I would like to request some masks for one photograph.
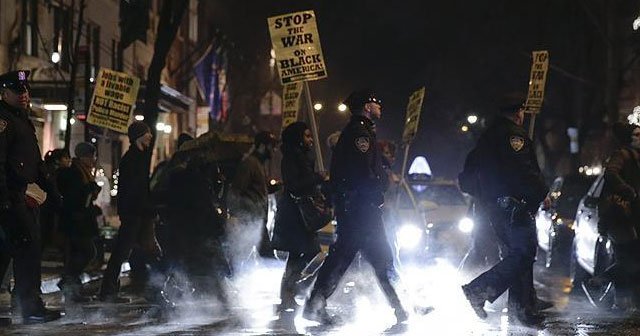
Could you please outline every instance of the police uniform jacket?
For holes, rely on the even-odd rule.
[[[508,118],[499,116],[482,135],[478,144],[482,149],[483,166],[480,173],[480,185],[481,189],[480,198],[487,204],[496,204],[497,197],[510,196],[526,201],[529,206],[529,210],[536,210],[539,204],[546,196],[548,190],[546,186],[538,164],[533,143],[529,138],[524,128],[518,125]]]
[[[34,127],[28,116],[28,112],[24,110],[10,106],[4,102],[0,101],[0,203],[5,203],[17,195],[22,195],[26,189],[27,183],[44,182],[43,162]],[[40,183],[45,187],[44,183]]]
[[[373,122],[369,118],[359,115],[354,115],[343,130],[333,152],[331,167],[331,177],[333,193],[339,204],[341,196],[345,198],[347,202],[360,202],[376,206],[382,205],[384,199],[383,195],[388,186],[388,178],[382,166],[382,156],[377,145],[376,136]]]
[[[151,202],[149,184],[150,178],[146,163],[147,162],[149,153],[141,151],[133,143],[122,158],[119,167],[118,202],[118,215],[149,216],[153,215],[153,207]]]

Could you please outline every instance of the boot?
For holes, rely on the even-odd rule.
[[[63,279],[59,281],[57,285],[61,290],[65,303],[86,303],[91,301],[91,298],[81,295],[81,289],[82,285],[78,278],[68,277],[63,277]]]
[[[408,314],[402,307],[398,307],[394,309],[394,314],[396,318],[396,324],[400,324],[408,320]]]
[[[311,298],[306,302],[303,312],[303,317],[308,320],[314,321],[326,325],[334,325],[339,323],[338,317],[329,315],[326,310],[326,299],[320,295],[316,295],[312,294]]]
[[[472,308],[476,314],[480,319],[486,319],[488,315],[484,309],[485,300],[478,296],[474,292],[469,285],[463,285],[462,290],[466,298],[469,302]]]

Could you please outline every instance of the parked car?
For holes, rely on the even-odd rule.
[[[535,216],[537,235],[540,254],[538,258],[543,260],[547,268],[553,269],[568,275],[569,270],[573,239],[575,234],[574,229],[574,223],[577,209],[581,199],[587,192],[589,188],[596,178],[596,175],[576,174],[577,175],[558,176],[553,182],[550,188],[549,194],[552,200],[552,206],[548,209],[539,209]]]
[[[600,307],[610,307],[613,303],[613,283],[607,283],[597,286],[590,285],[588,281],[591,276],[600,274],[610,266],[614,261],[613,249],[609,240],[605,237],[599,235],[597,228],[599,219],[598,212],[598,201],[604,185],[604,175],[599,175],[579,203],[574,226],[575,235],[570,263],[570,273],[573,285],[572,293],[582,293],[586,294],[591,303]]]

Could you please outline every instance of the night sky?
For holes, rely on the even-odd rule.
[[[329,77],[310,83],[313,99],[333,109],[322,112],[319,118],[321,140],[344,125],[347,117],[336,112],[335,106],[354,89],[368,87],[375,89],[385,103],[382,120],[379,124],[379,138],[400,140],[408,96],[423,85],[427,89],[419,133],[412,147],[412,155],[426,155],[436,175],[454,177],[461,166],[465,155],[475,140],[475,134],[460,134],[459,129],[466,115],[472,113],[489,118],[506,97],[525,97],[531,62],[531,50],[549,49],[552,67],[562,69],[563,74],[552,69],[549,73],[541,124],[545,119],[556,120],[562,134],[567,125],[582,123],[582,117],[570,111],[585,109],[579,104],[565,101],[573,92],[586,97],[598,90],[597,74],[590,72],[578,58],[593,62],[598,59],[596,36],[598,31],[586,14],[585,8],[570,0],[523,2],[505,1],[421,0],[387,1],[379,0],[299,1],[218,1],[213,19],[246,55],[257,54],[267,65],[270,42],[266,20],[269,16],[310,9],[316,12],[323,50]]]

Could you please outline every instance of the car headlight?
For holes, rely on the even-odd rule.
[[[467,217],[463,217],[458,223],[458,228],[461,232],[465,233],[469,233],[472,232],[474,226],[474,222],[471,218]]]
[[[410,249],[415,247],[420,241],[422,237],[423,231],[419,227],[414,224],[403,224],[396,233],[396,239],[397,243],[400,248],[406,248]]]

